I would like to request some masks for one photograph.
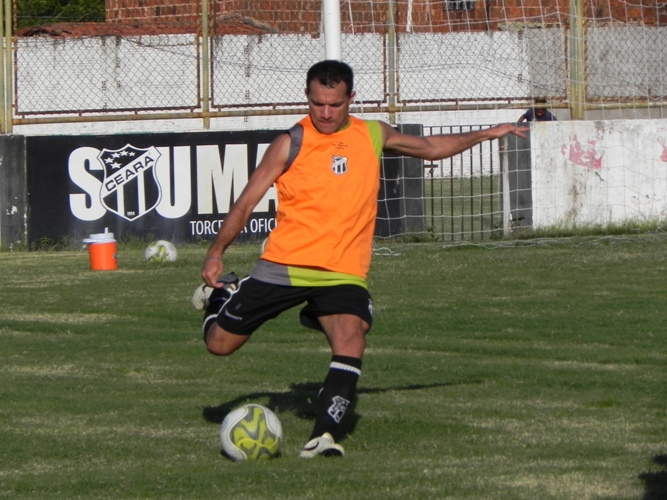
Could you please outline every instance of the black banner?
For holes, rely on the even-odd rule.
[[[175,242],[209,240],[213,238],[231,205],[241,192],[269,144],[281,131],[253,131],[249,132],[204,132],[194,133],[26,137],[26,161],[29,210],[28,227],[28,241],[33,242],[45,238],[56,240],[66,237],[76,240],[109,229],[117,238],[165,239]],[[274,227],[277,199],[276,188],[272,188],[258,205],[238,239],[244,241],[264,239]]]

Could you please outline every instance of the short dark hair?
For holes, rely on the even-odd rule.
[[[347,88],[346,93],[349,98],[353,89],[353,71],[351,67],[345,63],[335,60],[325,60],[315,64],[308,70],[307,77],[307,91],[310,92],[310,83],[316,79],[324,86],[332,88],[341,82],[345,83]]]

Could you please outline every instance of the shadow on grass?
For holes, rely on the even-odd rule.
[[[653,457],[653,462],[663,467],[663,470],[656,472],[646,472],[639,475],[639,478],[643,480],[645,484],[645,493],[641,500],[663,500],[667,499],[667,455],[660,455]]]
[[[288,392],[258,392],[243,395],[215,407],[204,407],[203,416],[206,421],[219,425],[228,413],[239,406],[268,398],[268,402],[263,404],[278,414],[292,411],[300,419],[315,420],[317,396],[322,383],[292,383]],[[357,390],[357,394],[375,394],[393,391],[419,390],[456,385],[455,383],[436,383],[432,384],[415,384],[399,387],[375,388],[361,388]],[[357,400],[356,395],[349,407],[337,433],[341,436],[352,434],[361,416],[355,411]]]

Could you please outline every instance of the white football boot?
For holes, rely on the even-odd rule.
[[[335,443],[330,433],[324,433],[322,436],[312,439],[305,445],[300,454],[300,458],[313,458],[320,455],[326,457],[340,457],[344,456],[344,450],[342,446]]]
[[[201,311],[205,310],[208,304],[210,296],[213,290],[214,289],[204,284],[197,286],[194,292],[191,299],[191,303],[193,307],[197,310]]]
[[[191,304],[196,310],[203,311],[208,307],[210,297],[214,289],[205,284],[202,284],[197,287],[194,292],[191,299]],[[223,288],[231,293],[237,289],[239,280],[235,273],[230,273],[218,279],[218,282],[224,283]]]

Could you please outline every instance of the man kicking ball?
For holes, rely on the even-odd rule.
[[[353,71],[346,63],[327,59],[312,66],[307,73],[306,88],[309,114],[271,143],[244,190],[230,210],[206,256],[201,274],[205,284],[194,293],[193,304],[206,311],[203,326],[205,345],[212,354],[226,356],[238,350],[262,324],[288,309],[306,303],[300,313],[300,321],[304,326],[322,331],[331,347],[332,357],[317,403],[317,414],[312,434],[299,455],[304,458],[342,456],[345,450],[333,437],[353,397],[361,371],[367,333],[372,326],[372,303],[367,284],[367,275],[370,264],[380,181],[380,158],[383,150],[433,161],[453,156],[483,141],[499,138],[511,133],[523,137],[527,129],[508,124],[468,133],[417,137],[399,133],[385,122],[361,120],[348,114],[354,98]],[[278,194],[277,225],[269,237],[263,253],[248,276],[239,281],[234,275],[223,276],[223,253],[242,230],[256,205],[275,182]]]

